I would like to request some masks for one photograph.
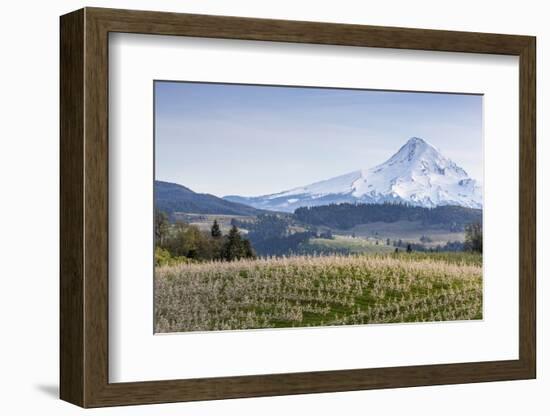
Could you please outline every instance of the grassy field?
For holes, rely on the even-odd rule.
[[[313,251],[317,250],[320,252],[331,250],[336,251],[341,250],[345,250],[352,254],[377,253],[393,253],[396,247],[385,245],[385,242],[380,241],[377,245],[374,239],[358,238],[354,238],[347,236],[336,235],[333,239],[315,238],[310,239],[306,246],[307,249]]]
[[[399,221],[392,223],[376,222],[358,225],[348,230],[334,230],[334,234],[353,234],[357,237],[370,238],[377,238],[384,241],[388,238],[393,241],[401,239],[406,242],[410,242],[419,243],[422,236],[428,236],[432,241],[425,246],[434,247],[438,244],[443,245],[449,241],[464,241],[465,234],[463,231],[457,232],[452,232],[447,229],[435,226],[425,226],[419,221]]]
[[[196,226],[203,231],[209,231],[215,219],[218,223],[222,232],[226,234],[231,229],[231,220],[234,219],[244,221],[255,221],[256,217],[252,216],[225,215],[221,214],[199,214],[176,212],[173,215],[176,220],[185,222],[185,223]],[[247,233],[247,229],[241,228],[240,230],[243,234]]]
[[[170,332],[337,325],[482,319],[482,255],[459,253],[404,253],[400,254],[369,254],[345,256],[333,255],[318,257],[307,256],[176,265],[159,267],[155,271],[155,312],[156,332]]]

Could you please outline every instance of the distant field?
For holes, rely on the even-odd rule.
[[[404,253],[396,255],[309,256],[176,265],[159,267],[155,271],[155,332],[171,332],[338,325],[482,319],[482,255],[460,253]]]
[[[349,230],[341,231],[334,231],[339,234],[350,235],[355,234],[356,237],[375,237],[384,240],[389,237],[391,241],[401,239],[405,241],[418,243],[421,236],[427,236],[433,241],[426,246],[434,246],[438,244],[444,245],[448,241],[452,242],[457,241],[463,242],[465,237],[464,232],[452,232],[445,228],[430,226],[425,226],[419,221],[398,221],[393,223],[375,222],[358,225]]]
[[[347,250],[350,254],[373,253],[390,253],[394,251],[396,247],[385,245],[385,242],[380,241],[378,245],[376,243],[374,239],[368,240],[365,238],[354,238],[346,236],[341,236],[337,235],[332,239],[316,238],[310,239],[306,247],[310,250],[320,249],[318,251],[327,251],[331,250],[340,251]]]
[[[225,215],[219,214],[200,214],[175,212],[173,215],[177,220],[183,221],[191,225],[195,225],[200,229],[204,231],[210,230],[215,219],[218,222],[222,232],[225,234],[231,229],[231,220],[234,219],[242,221],[254,221],[256,217],[252,216]],[[248,232],[244,228],[240,230],[244,233]]]
[[[465,236],[464,232],[451,232],[445,228],[433,226],[425,226],[419,221],[398,221],[393,223],[375,222],[358,225],[348,230],[331,229],[327,227],[321,227],[320,230],[330,230],[334,233],[335,239],[331,240],[319,238],[309,240],[308,247],[313,250],[317,247],[324,249],[333,248],[337,250],[349,250],[349,253],[388,253],[395,249],[385,246],[388,238],[392,241],[401,239],[405,243],[419,243],[422,236],[430,237],[431,242],[423,242],[426,247],[442,246],[449,242],[464,241]],[[215,219],[218,222],[223,233],[225,234],[231,229],[231,220],[235,219],[242,223],[256,221],[256,216],[246,216],[211,214],[177,213],[173,214],[176,219],[195,226],[204,231],[209,231]],[[299,224],[290,226],[291,232],[302,232],[307,229]],[[248,233],[247,227],[239,226],[240,231],[244,234]],[[380,245],[374,245],[377,239]]]

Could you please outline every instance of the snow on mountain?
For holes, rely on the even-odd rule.
[[[482,208],[482,186],[473,179],[460,167],[451,160],[445,157],[433,146],[422,138],[412,137],[387,161],[369,169],[360,170],[315,183],[274,194],[255,197],[225,196],[227,200],[242,203],[261,209],[290,212],[300,207],[326,205],[332,203],[370,203],[397,202],[426,207],[433,207],[443,205],[456,205],[473,208]]]

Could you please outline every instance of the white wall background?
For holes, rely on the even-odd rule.
[[[542,165],[550,162],[550,147],[544,139],[545,102],[550,101],[550,92],[545,64],[550,54],[550,34],[544,2],[532,0],[516,1],[409,1],[405,0],[370,3],[349,0],[331,1],[274,0],[269,1],[235,0],[223,2],[212,0],[160,0],[82,1],[54,0],[46,2],[20,0],[3,4],[0,22],[2,60],[0,64],[0,179],[3,198],[0,204],[0,317],[1,321],[0,362],[0,409],[3,414],[40,414],[73,415],[84,411],[58,400],[58,116],[58,41],[58,16],[83,6],[95,6],[303,20],[536,35],[538,39],[538,126],[539,204],[538,251],[539,359],[538,380],[297,396],[91,410],[88,414],[117,415],[251,415],[373,413],[418,415],[515,414],[545,415],[550,407],[550,363],[544,350],[549,332],[543,331],[547,310],[543,303],[550,300],[549,286],[544,283],[544,243],[550,236],[549,222],[543,221],[542,212],[550,207],[547,192],[543,195],[543,186],[550,173]]]

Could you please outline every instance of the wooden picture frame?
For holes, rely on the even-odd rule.
[[[535,64],[536,42],[534,37],[524,36],[337,24],[93,8],[86,8],[62,16],[60,21],[61,39],[60,61],[61,71],[60,111],[61,155],[60,185],[61,189],[60,306],[60,398],[83,407],[93,407],[313,393],[536,378],[536,316],[535,291],[536,215]],[[514,360],[297,373],[122,383],[110,383],[108,377],[108,102],[108,35],[112,32],[322,44],[492,54],[514,55],[519,57],[520,75],[519,137],[520,177],[519,360]]]

